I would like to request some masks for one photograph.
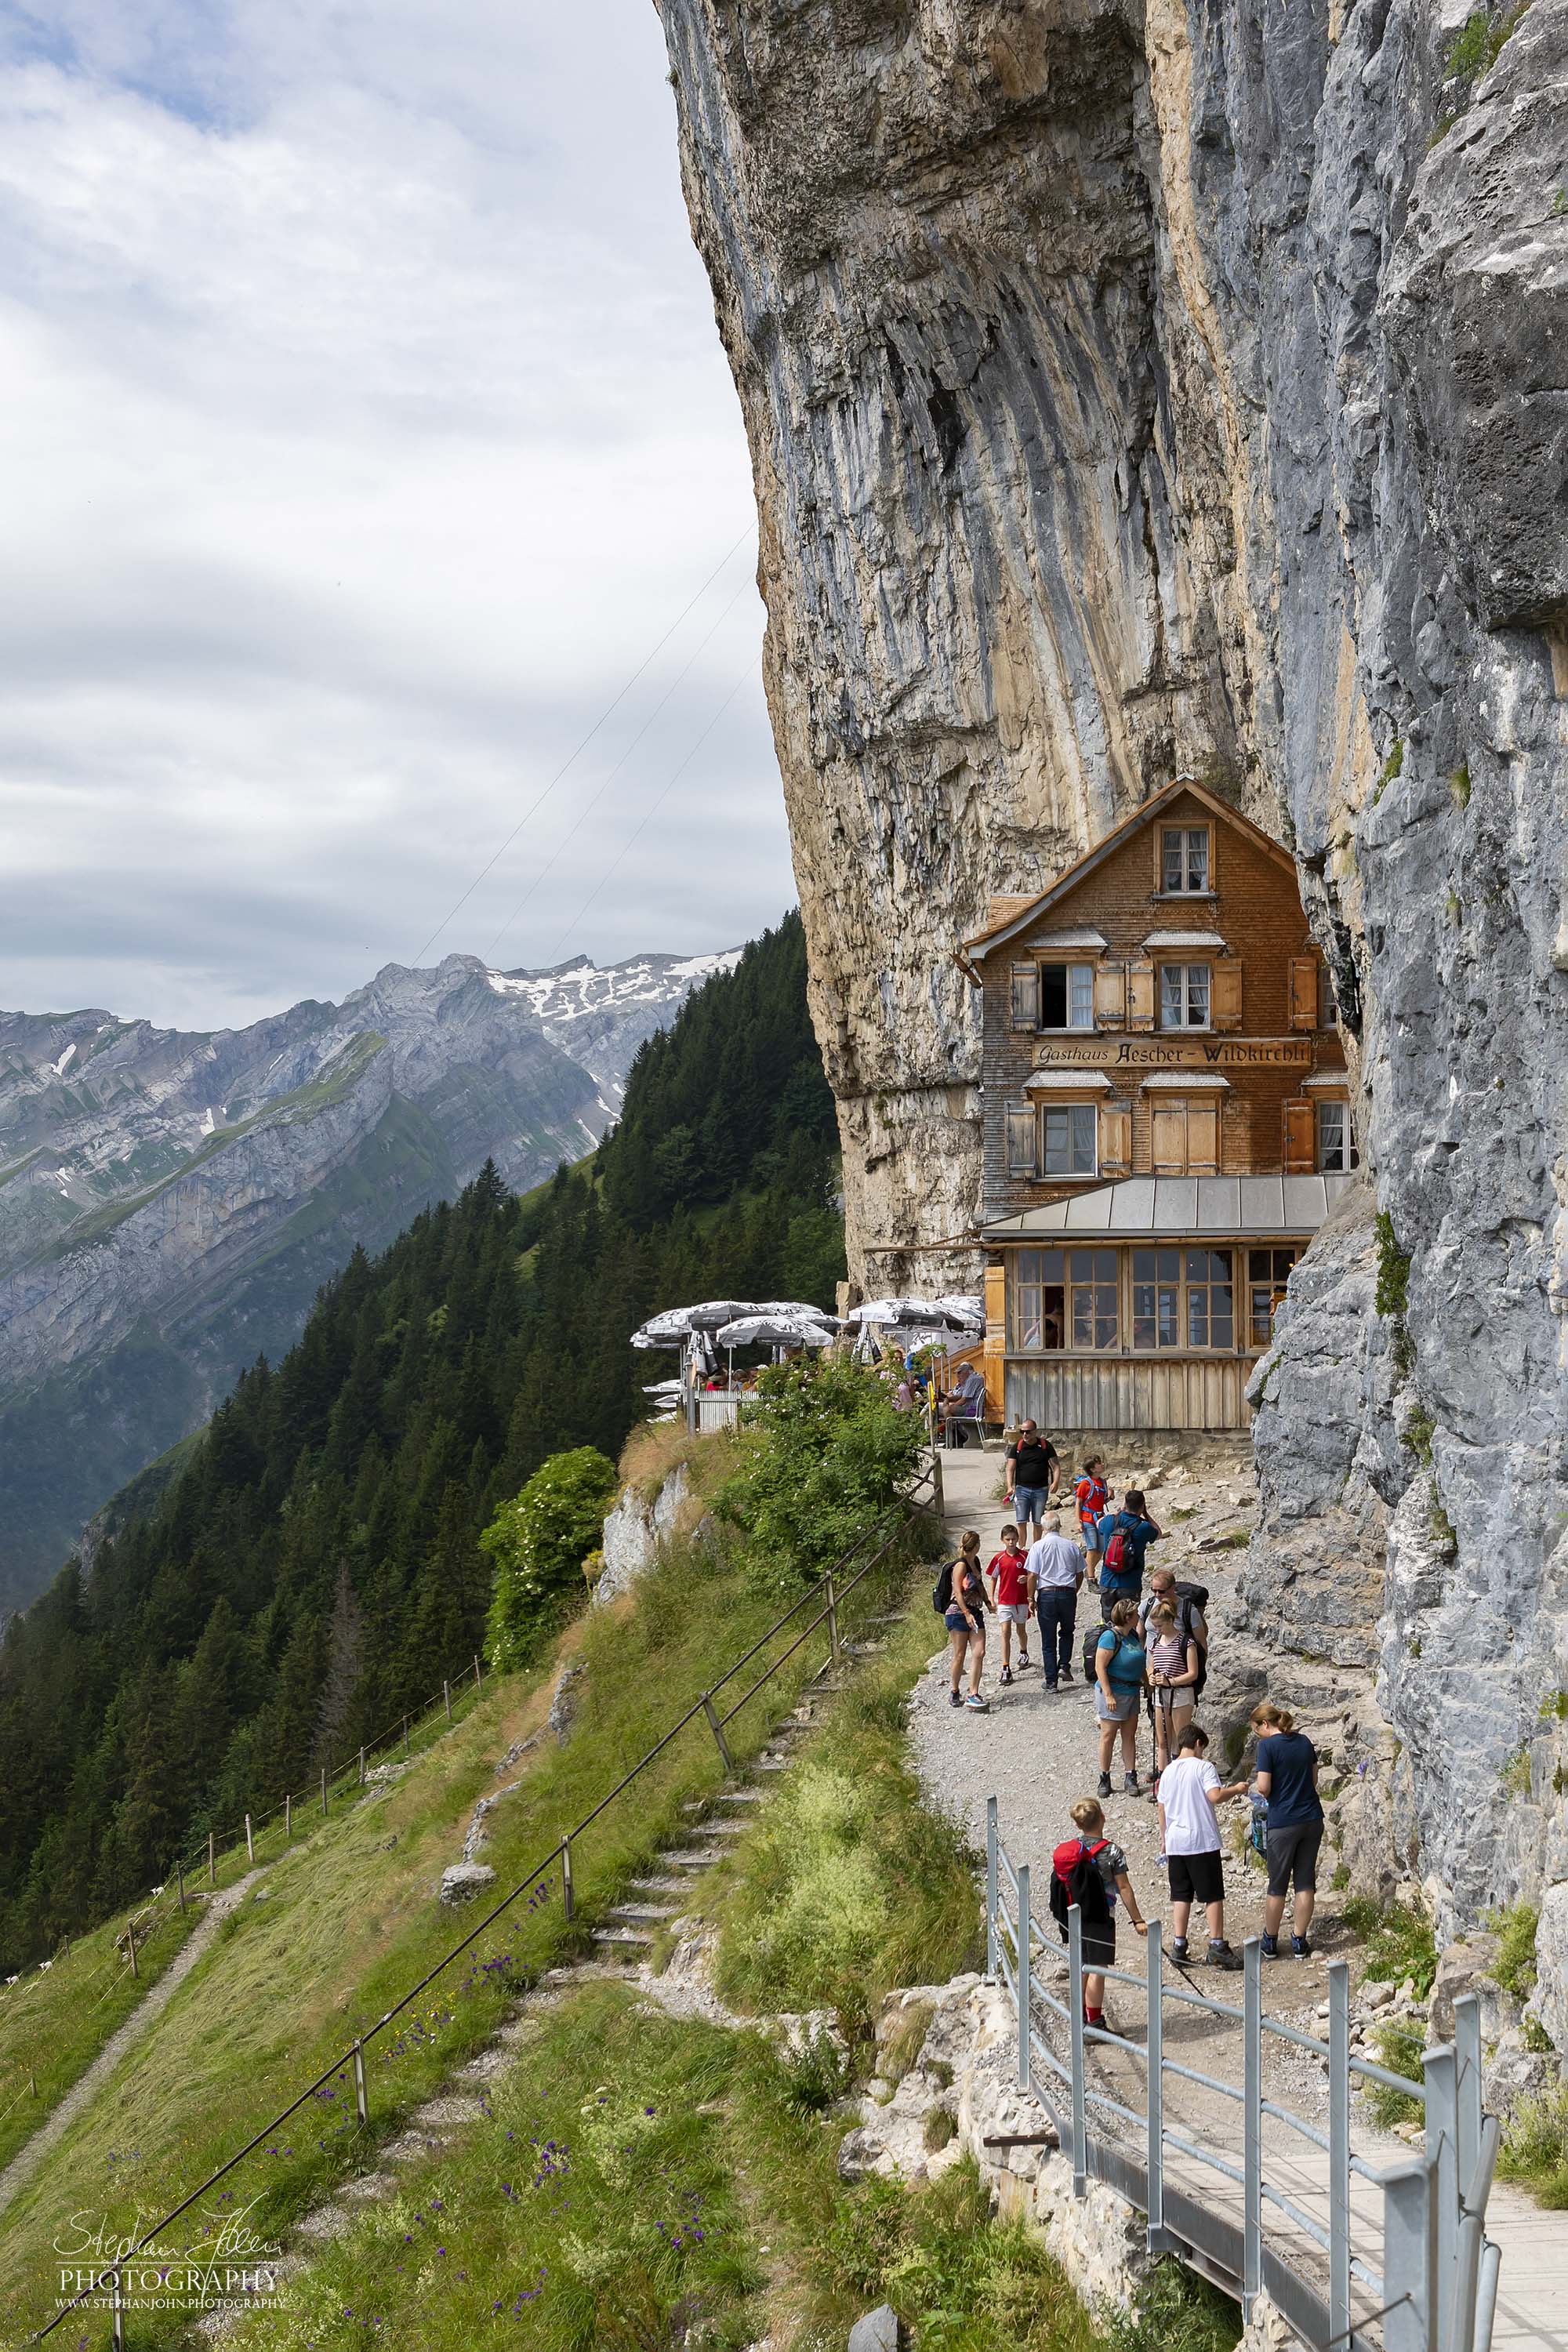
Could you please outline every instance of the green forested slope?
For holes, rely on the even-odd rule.
[[[653,1308],[700,1295],[830,1297],[842,1265],[840,1224],[831,1203],[834,1113],[805,1012],[802,927],[793,916],[700,992],[633,1066],[621,1125],[593,1159],[519,1201],[487,1171],[458,1201],[424,1215],[376,1262],[359,1254],[322,1295],[299,1343],[279,1365],[248,1371],[159,1498],[103,1545],[89,1577],[68,1566],[0,1645],[0,1972],[161,1876],[177,1845],[278,1801],[429,1691],[479,1644],[490,1578],[477,1539],[496,1507],[552,1452],[586,1443],[614,1453],[642,1410],[641,1382],[668,1362],[629,1351],[626,1335]]]

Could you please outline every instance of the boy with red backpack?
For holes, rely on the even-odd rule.
[[[1057,1846],[1053,1853],[1049,1905],[1064,1943],[1068,1940],[1068,1911],[1076,1904],[1080,1913],[1085,2023],[1091,2027],[1104,2026],[1105,1969],[1116,1964],[1115,1908],[1118,1895],[1126,1906],[1131,1923],[1140,1937],[1147,1935],[1147,1923],[1140,1912],[1123,1850],[1105,1838],[1103,1809],[1093,1798],[1076,1801],[1069,1811],[1079,1834]]]

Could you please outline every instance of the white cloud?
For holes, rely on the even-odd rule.
[[[204,1026],[356,985],[380,961],[411,957],[752,517],[745,440],[680,202],[657,19],[639,0],[591,0],[561,23],[483,0],[453,16],[425,0],[358,6],[142,7],[70,0],[16,37],[0,68],[0,458],[10,559],[0,583],[0,1003],[91,1003]],[[721,947],[776,914],[791,895],[780,795],[753,662],[762,629],[750,539],[436,948],[484,950],[554,853],[501,953],[513,964],[550,958],[578,906],[600,890],[570,951]],[[608,882],[606,870],[739,679],[730,709]],[[614,765],[716,620],[710,641],[607,789]]]

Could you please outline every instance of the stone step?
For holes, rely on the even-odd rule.
[[[706,1846],[702,1848],[684,1849],[668,1852],[659,1855],[660,1864],[665,1867],[684,1872],[701,1872],[725,1857],[727,1847]]]
[[[655,1875],[636,1879],[628,1883],[627,1892],[633,1895],[661,1895],[668,1894],[683,1894],[688,1891],[685,1881],[678,1877]]]
[[[652,1940],[651,1933],[626,1927],[605,1927],[593,1930],[593,1941],[598,1947],[643,1950],[648,1948]]]
[[[737,1788],[727,1791],[722,1801],[730,1805],[752,1805],[763,1801],[765,1792],[759,1789]]]
[[[640,1903],[628,1903],[612,1906],[607,1915],[610,1919],[629,1926],[640,1923],[656,1924],[679,1916],[679,1906],[675,1905],[655,1905]]]

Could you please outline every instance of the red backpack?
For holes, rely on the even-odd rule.
[[[1126,1530],[1118,1525],[1112,1531],[1107,1542],[1102,1563],[1103,1571],[1112,1576],[1119,1576],[1124,1573],[1127,1555]]]
[[[1084,1927],[1106,1927],[1111,1917],[1110,1903],[1096,1859],[1110,1842],[1102,1837],[1091,1843],[1080,1837],[1058,1844],[1053,1853],[1049,1906],[1064,1942],[1068,1938],[1068,1911],[1073,1905],[1078,1905]]]

